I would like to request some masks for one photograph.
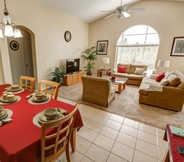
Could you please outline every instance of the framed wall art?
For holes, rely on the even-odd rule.
[[[170,56],[179,56],[183,57],[184,55],[184,37],[174,37],[172,46]]]
[[[101,41],[97,41],[97,55],[107,55],[108,45],[108,40],[99,40]]]
[[[13,40],[10,42],[10,47],[13,51],[17,51],[19,48],[19,43],[17,41]]]

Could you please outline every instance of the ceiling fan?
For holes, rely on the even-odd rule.
[[[116,10],[100,11],[103,12],[115,12],[105,17],[104,19],[110,18],[111,16],[118,15],[116,16],[119,20],[120,19],[124,17],[126,18],[130,16],[131,15],[127,12],[142,11],[146,10],[144,9],[146,8],[136,8],[128,9],[130,6],[130,4],[126,4],[122,5],[122,1],[124,0],[121,0],[121,5],[116,8]]]

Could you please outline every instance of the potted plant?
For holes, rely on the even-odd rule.
[[[97,51],[95,46],[92,46],[92,47],[85,50],[81,56],[83,58],[87,60],[87,65],[82,68],[84,68],[87,75],[92,75],[91,69],[95,68],[94,67],[94,64],[96,63],[92,62],[96,59],[97,59],[96,53]]]
[[[55,67],[55,69],[52,73],[51,71],[52,81],[59,83],[61,83],[62,85],[63,81],[63,78],[66,73],[65,70],[61,70],[61,67]]]

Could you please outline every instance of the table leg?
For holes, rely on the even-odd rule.
[[[76,151],[76,137],[77,129],[75,128],[73,129],[72,130],[71,136],[71,140],[70,143],[71,141],[72,152]]]
[[[121,94],[122,88],[122,84],[118,84],[118,93]]]

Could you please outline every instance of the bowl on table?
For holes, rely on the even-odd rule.
[[[36,99],[39,100],[43,100],[45,97],[45,93],[41,92],[39,92],[35,94]]]
[[[14,101],[15,100],[15,96],[12,94],[8,94],[10,95],[7,95],[6,99],[9,101]]]
[[[4,115],[5,114],[5,110],[3,106],[0,106],[0,117]]]
[[[12,90],[16,90],[20,88],[21,87],[17,84],[13,85],[11,87]]]
[[[44,110],[44,114],[47,118],[48,119],[50,120],[55,118],[57,114],[57,110],[54,108],[48,108]]]

